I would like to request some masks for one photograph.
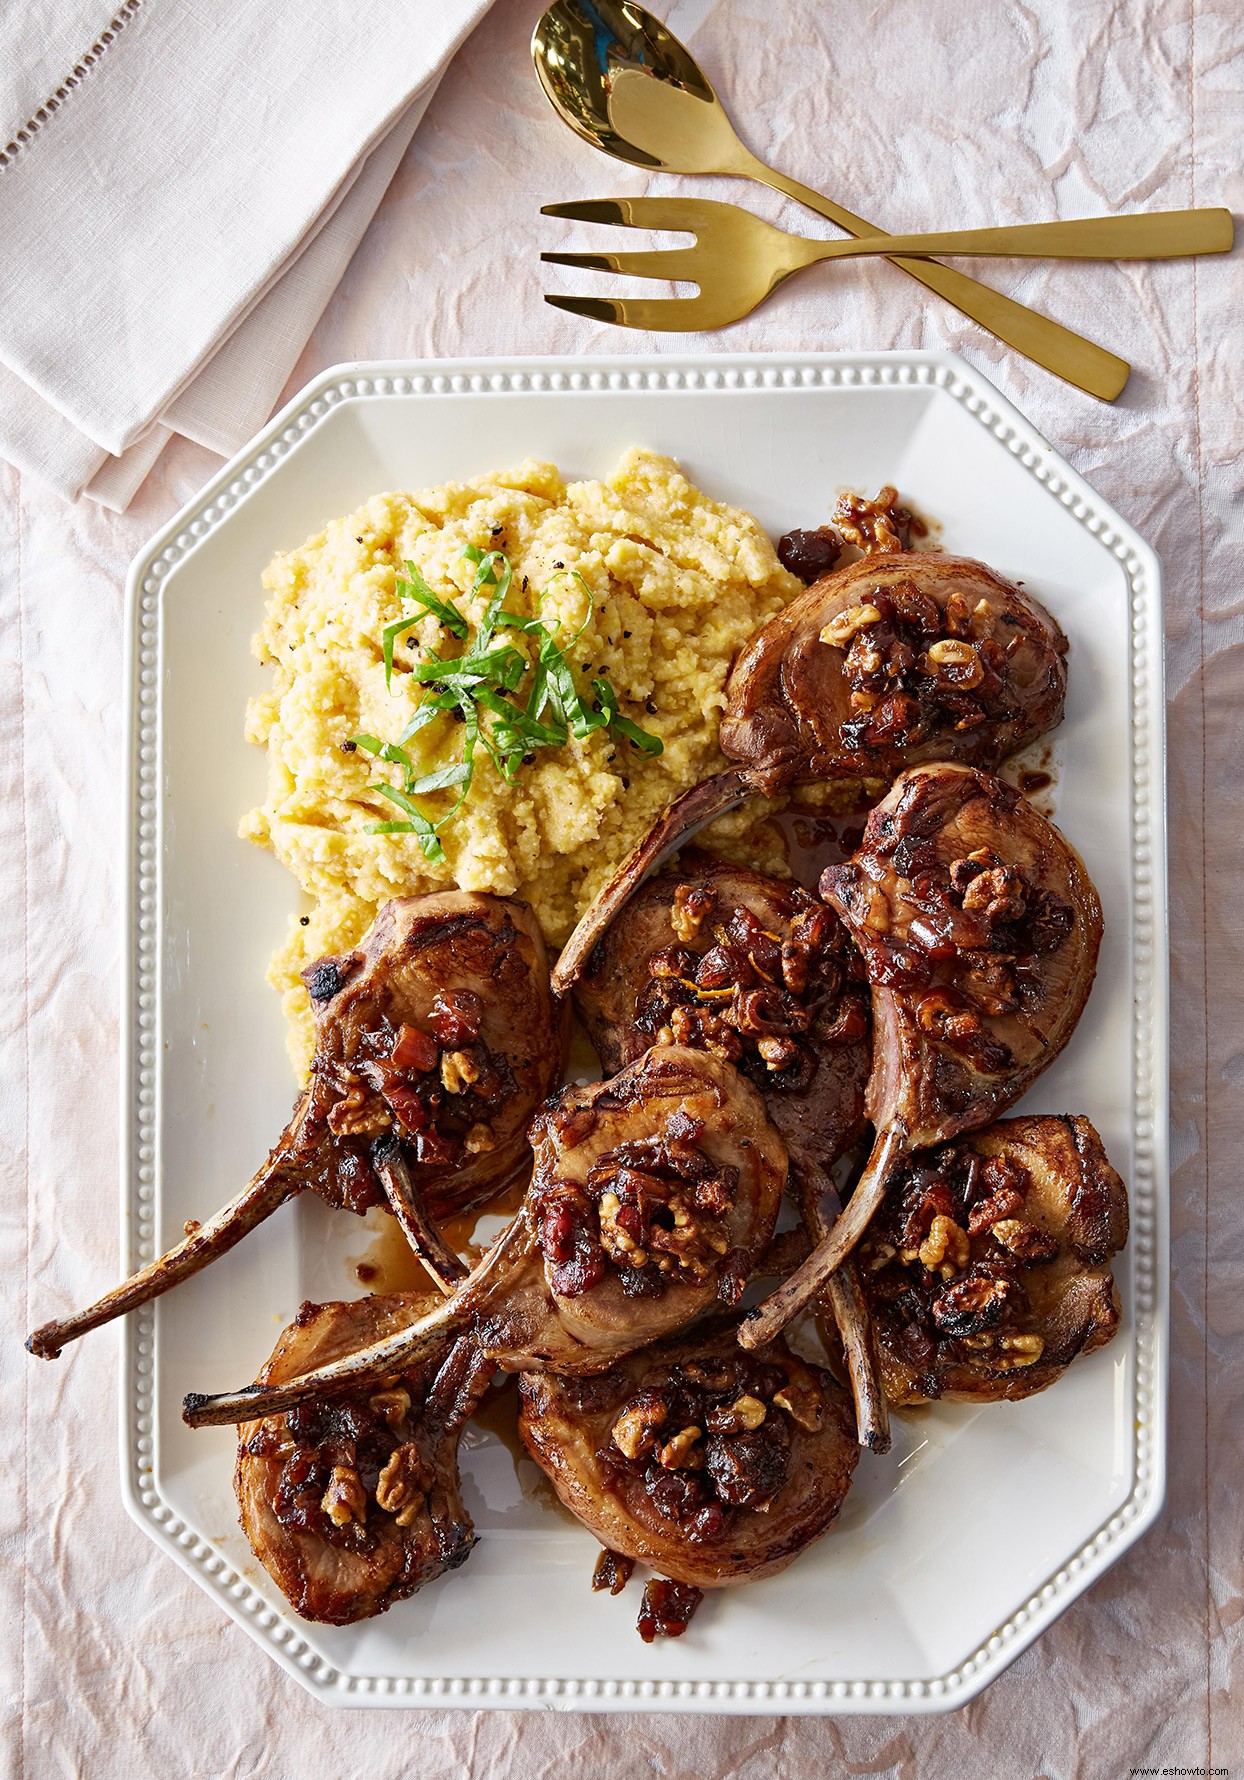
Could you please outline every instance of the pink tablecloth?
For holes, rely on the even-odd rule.
[[[24,1776],[243,1777],[534,1775],[797,1776],[851,1774],[1111,1777],[1146,1768],[1239,1770],[1244,1754],[1238,1681],[1244,1586],[1240,1461],[1244,1041],[1238,1015],[1244,960],[1244,783],[1237,754],[1244,673],[1239,431],[1244,333],[1238,256],[1191,266],[1005,268],[997,281],[1109,343],[1137,366],[1124,399],[1107,408],[1014,359],[881,263],[790,287],[747,325],[701,343],[739,348],[952,346],[981,366],[1159,551],[1167,568],[1172,882],[1174,1254],[1171,1487],[1165,1520],[976,1703],[946,1719],[802,1720],[332,1712],[311,1701],[127,1521],[117,1495],[111,1335],[98,1336],[52,1368],[27,1360],[16,1337],[55,1302],[91,1297],[115,1272],[122,717],[121,588],[127,560],[217,465],[198,447],[180,449],[122,518],[58,501],[1,468],[0,888],[8,945],[0,1050],[8,1332],[3,1346],[5,1607],[0,1625],[12,1771]],[[678,0],[669,20],[702,57],[760,152],[891,226],[954,226],[1190,202],[1242,204],[1239,0],[1031,0],[883,0],[867,10],[809,0]],[[655,349],[662,341],[601,331],[544,307],[537,250],[559,234],[536,210],[551,199],[644,189],[641,177],[600,160],[556,125],[530,74],[526,45],[539,0],[501,0],[452,68],[290,387],[332,361],[388,355]],[[739,187],[729,192],[798,227],[806,216]]]

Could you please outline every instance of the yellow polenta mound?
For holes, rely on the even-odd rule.
[[[269,980],[284,993],[294,1065],[304,1071],[313,1046],[310,1009],[298,972],[312,957],[354,946],[385,899],[447,886],[517,895],[531,903],[552,946],[562,944],[581,912],[669,801],[723,765],[716,743],[725,682],[733,657],[759,626],[801,590],[752,516],[706,498],[668,458],[633,449],[608,480],[565,484],[555,466],[528,461],[515,470],[419,493],[379,495],[296,550],[276,557],[263,577],[270,601],[255,652],[273,671],[273,685],[249,708],[247,737],[269,750],[268,797],[241,824],[241,834],[268,848],[292,871],[311,903],[272,962]],[[358,731],[396,742],[418,701],[409,670],[431,650],[446,658],[468,647],[430,613],[396,644],[391,690],[386,689],[381,631],[404,614],[395,582],[409,559],[432,591],[479,625],[486,596],[469,597],[475,569],[461,552],[467,546],[505,552],[515,572],[506,609],[562,625],[558,634],[586,702],[592,675],[607,677],[623,714],[663,740],[664,752],[649,760],[603,730],[539,750],[507,785],[482,749],[464,807],[439,833],[445,862],[430,863],[413,834],[369,834],[368,824],[402,815],[368,786],[403,783],[401,769],[342,747]],[[781,871],[781,841],[755,805],[716,824],[711,844],[738,859]],[[446,714],[412,737],[406,748],[421,776],[461,757],[463,726]],[[418,800],[433,820],[451,806],[453,791]]]

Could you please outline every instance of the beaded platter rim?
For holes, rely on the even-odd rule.
[[[157,534],[132,565],[127,584],[129,791],[125,853],[128,965],[122,992],[121,1248],[127,1271],[153,1258],[156,1209],[159,897],[159,606],[164,579],[345,402],[419,399],[422,395],[583,393],[849,389],[933,386],[957,402],[1123,567],[1129,598],[1133,1025],[1132,1104],[1135,1161],[1130,1186],[1135,1371],[1131,1493],[1107,1520],[996,1629],[947,1673],[898,1679],[770,1681],[543,1677],[422,1677],[347,1674],[319,1654],[294,1614],[274,1608],[201,1533],[185,1523],[160,1496],[156,1474],[154,1318],[150,1305],[128,1318],[122,1334],[122,1494],[131,1516],[298,1682],[323,1702],[346,1706],[459,1705],[477,1708],[814,1714],[916,1714],[953,1710],[976,1696],[1153,1523],[1162,1509],[1165,1481],[1165,1397],[1168,1305],[1165,1082],[1168,1051],[1161,569],[1155,552],[1060,456],[984,376],[953,353],[912,351],[390,362],[337,365],[317,376]]]

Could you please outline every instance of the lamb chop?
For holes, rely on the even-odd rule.
[[[388,1201],[398,1213],[409,1237],[447,1290],[465,1270],[435,1230],[434,1217],[485,1202],[520,1176],[529,1159],[527,1123],[562,1073],[565,1043],[564,1012],[550,996],[546,952],[537,922],[525,904],[497,897],[456,891],[392,900],[382,908],[359,947],[345,956],[321,958],[303,972],[316,1016],[316,1049],[308,1082],[281,1139],[243,1192],[203,1224],[190,1227],[184,1240],[89,1308],[36,1330],[26,1345],[40,1357],[55,1358],[67,1342],[155,1297],[214,1261],[286,1201],[309,1188],[333,1206],[361,1213]]]
[[[782,1340],[749,1355],[739,1348],[734,1320],[683,1334],[617,1362],[609,1371],[587,1379],[532,1372],[521,1378],[520,1432],[527,1450],[551,1480],[560,1500],[607,1547],[604,1574],[616,1578],[626,1560],[640,1559],[682,1589],[650,1584],[640,1619],[641,1634],[681,1632],[704,1591],[777,1573],[827,1530],[839,1512],[859,1456],[848,1398],[827,1372],[796,1357]]]
[[[858,1240],[883,1199],[889,1178],[907,1155],[987,1124],[1016,1100],[1063,1049],[1078,1021],[1092,984],[1101,936],[1101,904],[1077,854],[1019,793],[992,774],[953,764],[935,764],[906,771],[869,817],[861,846],[848,863],[826,869],[819,890],[842,916],[862,953],[873,995],[873,1065],[865,1101],[877,1134],[870,1158],[843,1215],[811,1255],[744,1324],[739,1338],[748,1346],[772,1339],[824,1284]]]
[[[461,1498],[456,1451],[462,1429],[487,1387],[493,1368],[470,1341],[451,1336],[418,1366],[348,1397],[305,1401],[288,1413],[248,1422],[240,1428],[235,1484],[243,1530],[265,1568],[303,1619],[341,1625],[379,1614],[466,1559],[474,1544],[473,1526]],[[411,1325],[433,1302],[426,1294],[368,1297],[355,1303],[304,1304],[260,1375],[264,1383],[278,1383]]]
[[[1060,723],[1065,695],[1067,638],[1040,603],[976,560],[937,554],[898,552],[863,558],[822,578],[766,624],[733,664],[720,736],[721,752],[744,767],[753,786],[767,795],[796,784],[840,778],[889,781],[900,771],[925,760],[958,760],[988,769]]]
[[[862,1133],[869,1061],[867,996],[858,955],[837,915],[801,887],[692,851],[681,856],[677,873],[661,875],[644,885],[596,944],[574,991],[574,1001],[607,1075],[614,1074],[655,1042],[675,1042],[709,1050],[733,1063],[761,1092],[768,1115],[785,1140],[794,1170],[815,1175],[827,1169]]]
[[[1023,1398],[1049,1387],[1078,1354],[1093,1352],[1114,1337],[1121,1311],[1109,1263],[1127,1240],[1128,1206],[1125,1186],[1107,1159],[1100,1137],[1086,1117],[1035,1117],[1007,1119],[906,1161],[897,1172],[859,1250],[861,1279],[876,1332],[885,1391],[898,1407],[940,1398],[973,1402]]]
[[[719,744],[734,766],[678,798],[583,915],[554,968],[554,988],[565,994],[613,917],[642,881],[699,829],[754,794],[772,795],[802,784],[838,780],[877,792],[898,773],[924,760],[953,760],[989,769],[1062,721],[1068,639],[1039,602],[976,561],[936,554],[890,551],[868,555],[818,581],[766,624],[736,660],[728,680]]]
[[[654,1041],[688,1044],[725,1057],[758,1088],[789,1152],[791,1176],[816,1204],[833,1183],[829,1170],[864,1130],[864,1091],[870,1064],[868,1009],[858,954],[836,914],[802,889],[688,849],[680,858],[677,873],[656,876],[639,890],[599,939],[575,988],[575,1003],[607,1075],[615,1074]],[[857,1282],[835,1274],[828,1287],[856,1386],[861,1441],[875,1451],[889,1448],[884,1399],[878,1389]]]
[[[565,1089],[534,1120],[535,1171],[519,1214],[452,1297],[404,1331],[289,1383],[214,1396],[187,1396],[184,1419],[194,1426],[268,1416],[315,1395],[354,1389],[419,1362],[451,1333],[468,1333],[502,1370],[604,1371],[620,1356],[685,1327],[720,1302],[735,1305],[773,1231],[788,1166],[785,1145],[767,1120],[759,1093],[725,1061],[708,1053],[672,1045],[655,1047],[611,1080]]]

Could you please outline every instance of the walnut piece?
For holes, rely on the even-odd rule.
[[[628,1406],[613,1426],[611,1436],[614,1443],[627,1459],[636,1459],[652,1451],[656,1444],[655,1432],[665,1421],[668,1413],[666,1405],[656,1397],[640,1400]]]
[[[657,1456],[661,1466],[667,1469],[701,1469],[704,1464],[704,1452],[698,1444],[703,1431],[697,1426],[691,1425],[682,1429],[660,1449]]]
[[[766,1420],[767,1410],[763,1401],[745,1392],[732,1404],[713,1409],[708,1418],[709,1433],[726,1435],[743,1431],[752,1432]]]
[[[981,872],[970,882],[963,895],[963,908],[969,912],[982,912],[991,925],[1004,920],[1016,920],[1024,914],[1026,906],[1025,886],[1017,873],[1009,867],[999,866]]]
[[[353,1521],[362,1524],[366,1514],[366,1497],[357,1470],[351,1466],[334,1466],[329,1483],[321,1502],[322,1511],[335,1526],[342,1527]]]
[[[1036,1225],[1012,1217],[998,1220],[991,1225],[991,1235],[1013,1254],[1026,1261],[1049,1261],[1057,1256],[1059,1247],[1057,1239]]]
[[[823,1394],[810,1369],[795,1366],[789,1373],[786,1383],[774,1395],[772,1401],[774,1407],[784,1409],[800,1427],[807,1431],[816,1432],[823,1426],[825,1409]]]
[[[940,1335],[961,1339],[978,1336],[1002,1322],[1012,1287],[1008,1281],[967,1275],[952,1283],[930,1306],[934,1324]]]
[[[834,647],[845,648],[858,632],[878,623],[881,618],[881,611],[872,604],[865,603],[849,606],[820,631],[820,641]]]
[[[601,1245],[610,1256],[620,1264],[638,1268],[645,1266],[649,1258],[647,1252],[617,1223],[622,1201],[615,1192],[608,1190],[601,1194],[598,1207]]]
[[[327,1123],[331,1131],[338,1136],[372,1135],[389,1129],[392,1123],[391,1113],[381,1100],[356,1080],[355,1084],[348,1088],[343,1098],[331,1107],[327,1115]]]
[[[967,1233],[951,1218],[939,1214],[934,1217],[928,1235],[918,1251],[920,1261],[928,1271],[940,1271],[943,1278],[949,1278],[966,1267],[970,1256],[970,1247]]]
[[[972,636],[979,641],[993,634],[994,622],[994,609],[987,598],[983,597],[972,610],[970,626]]]
[[[768,1036],[758,1039],[757,1050],[769,1070],[777,1072],[787,1067],[799,1057],[799,1047],[796,1041],[788,1037],[778,1036]]]
[[[1043,1337],[1033,1334],[1013,1334],[999,1336],[997,1352],[990,1363],[996,1370],[1013,1370],[1025,1368],[1034,1364],[1041,1356],[1044,1346]]]
[[[479,1067],[468,1053],[459,1050],[446,1052],[442,1055],[440,1069],[441,1081],[447,1092],[455,1094],[465,1092],[479,1077]]]
[[[715,907],[717,895],[712,890],[691,885],[682,884],[676,887],[670,914],[671,925],[678,940],[684,945],[689,945],[697,938],[705,920]]]
[[[958,691],[967,691],[979,685],[984,678],[984,668],[973,644],[965,640],[946,638],[934,642],[929,648],[921,665],[924,671],[947,681]]]
[[[413,1521],[423,1507],[428,1489],[433,1481],[433,1471],[423,1460],[416,1444],[407,1442],[397,1447],[380,1474],[376,1490],[377,1505],[386,1512],[393,1513],[398,1527],[405,1527]]]

